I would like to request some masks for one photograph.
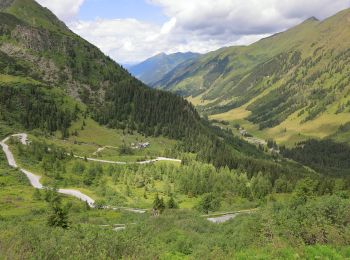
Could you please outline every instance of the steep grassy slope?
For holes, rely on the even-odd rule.
[[[212,115],[212,118],[223,120],[235,120],[252,131],[256,131],[260,136],[269,136],[275,138],[284,143],[293,143],[300,136],[323,137],[328,136],[336,132],[339,126],[350,120],[349,115],[350,108],[349,95],[350,91],[349,74],[350,14],[350,10],[345,10],[323,21],[312,18],[297,26],[287,31],[262,40],[247,47],[236,47],[226,48],[203,56],[198,61],[186,66],[181,66],[172,71],[159,83],[159,87],[180,93],[186,96],[192,96],[191,100],[202,113]]]
[[[196,60],[200,55],[196,53],[187,52],[189,53],[176,53],[168,55],[164,53],[159,54],[144,61],[136,65],[130,67],[129,70],[132,74],[145,83],[151,86],[157,82],[177,66],[182,63],[191,60]]]

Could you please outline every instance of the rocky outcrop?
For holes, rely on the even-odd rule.
[[[15,0],[1,0],[0,3],[0,10],[2,10],[10,6],[14,1]]]

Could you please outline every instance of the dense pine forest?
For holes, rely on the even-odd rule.
[[[345,176],[347,177],[350,167],[350,149],[349,145],[342,143],[337,143],[331,140],[308,140],[300,143],[295,147],[291,149],[287,149],[284,147],[282,147],[282,153],[285,157],[290,158],[303,164],[311,167],[320,172],[325,174]]]
[[[16,124],[20,123],[27,130],[40,129],[50,133],[61,131],[63,137],[69,136],[68,129],[73,121],[77,119],[77,117],[80,112],[79,106],[76,104],[72,108],[73,101],[68,98],[59,90],[48,89],[35,84],[25,83],[16,83],[9,86],[8,84],[0,85],[0,110],[1,120],[5,121],[9,124]]]

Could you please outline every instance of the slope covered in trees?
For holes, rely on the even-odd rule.
[[[290,158],[303,164],[308,165],[313,168],[317,171],[324,173],[333,173],[334,175],[347,176],[350,172],[350,146],[346,144],[342,143],[337,143],[329,139],[324,140],[310,140],[299,143],[295,147],[291,149],[287,149],[282,146],[281,152],[285,157]]]
[[[53,133],[57,131],[61,131],[63,137],[68,137],[69,134],[68,129],[73,121],[76,120],[81,111],[77,103],[63,94],[59,89],[48,89],[33,83],[18,82],[17,83],[6,84],[0,83],[0,119],[7,123],[6,124],[15,126],[19,124],[29,130],[40,129],[49,133]]]
[[[149,134],[162,134],[170,137],[177,138],[183,137],[186,131],[199,124],[199,118],[193,107],[181,98],[171,94],[149,88],[133,77],[123,68],[106,56],[97,48],[73,33],[47,9],[43,8],[33,0],[15,0],[11,1],[1,1],[0,18],[0,54],[2,58],[0,62],[0,75],[24,77],[28,83],[29,78],[38,82],[48,89],[59,88],[75,99],[84,103],[98,122],[114,127],[128,127]]]

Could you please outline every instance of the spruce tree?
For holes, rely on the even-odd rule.
[[[162,213],[164,211],[165,207],[164,201],[163,198],[159,198],[159,196],[160,195],[156,194],[153,204],[153,209],[159,211],[157,212]]]
[[[50,206],[50,212],[48,216],[47,222],[49,226],[54,227],[60,227],[65,229],[69,227],[68,216],[68,211],[64,208],[62,206],[61,199],[55,189],[54,189],[52,190],[51,191],[51,195],[49,200]]]
[[[178,208],[178,206],[173,197],[174,196],[171,196],[167,203],[167,207],[170,209],[174,209]]]

